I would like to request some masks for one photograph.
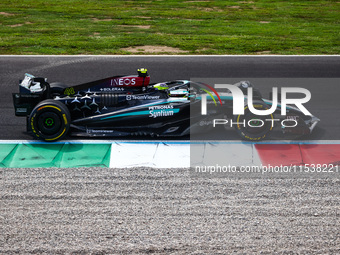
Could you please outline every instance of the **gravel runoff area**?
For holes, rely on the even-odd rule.
[[[235,180],[219,178],[214,179],[194,178],[190,176],[188,169],[155,169],[145,168],[123,169],[94,168],[58,169],[6,169],[1,170],[1,208],[0,254],[117,254],[250,254],[254,253],[267,254],[340,254],[340,233],[339,180],[324,179],[320,180],[286,179],[247,179]]]

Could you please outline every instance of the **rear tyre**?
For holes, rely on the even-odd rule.
[[[50,142],[55,141],[61,139],[66,136],[69,130],[71,117],[68,108],[61,102],[50,99],[41,102],[34,108],[30,115],[29,120],[29,125],[33,135],[35,138]]]
[[[244,115],[239,115],[235,116],[233,122],[237,123],[235,129],[242,139],[250,141],[259,141],[264,139],[269,136],[270,131],[273,129],[274,123],[273,119],[274,119],[273,115],[259,116],[251,113],[246,105]],[[268,109],[267,105],[263,103],[254,103],[254,108],[260,110],[264,110]]]

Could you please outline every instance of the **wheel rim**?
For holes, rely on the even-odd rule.
[[[55,123],[53,118],[47,117],[49,118],[46,118],[44,122],[45,126],[49,128],[53,126]]]
[[[62,124],[59,115],[53,112],[45,112],[40,115],[38,121],[38,128],[42,134],[47,135],[52,135],[56,134],[60,131]]]
[[[261,118],[255,117],[251,116],[253,117],[247,118],[246,119],[246,131],[250,133],[251,134],[259,134],[265,131],[268,127],[268,123],[266,123],[266,121]]]

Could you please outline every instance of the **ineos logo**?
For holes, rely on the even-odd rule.
[[[112,79],[111,82],[111,86],[126,86],[135,85],[136,83],[136,78],[128,79],[130,78],[122,78],[118,79]]]

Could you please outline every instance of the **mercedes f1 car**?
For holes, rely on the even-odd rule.
[[[285,126],[280,127],[283,133],[310,134],[317,123],[319,119],[313,116],[306,116],[297,108],[289,106],[287,116],[279,117],[280,104],[275,112],[267,116],[256,116],[245,107],[245,112],[241,115],[233,115],[233,97],[231,92],[219,96],[219,92],[209,85],[186,80],[179,80],[150,84],[150,77],[145,69],[138,69],[138,75],[122,76],[115,76],[79,85],[69,86],[59,82],[49,84],[46,79],[27,74],[19,85],[19,93],[12,93],[16,116],[25,116],[27,120],[27,130],[35,138],[47,141],[55,141],[63,138],[67,135],[98,137],[109,137],[143,135],[168,137],[169,136],[183,136],[212,129],[221,119],[225,125],[228,117],[243,140],[257,141],[266,138],[273,128],[274,120],[285,120]],[[263,99],[260,92],[254,87],[253,90],[254,107],[260,110],[269,108],[271,101]],[[234,85],[244,91],[248,87],[253,87],[250,82],[240,82]],[[206,113],[202,114],[202,102],[203,98],[207,106]],[[289,124],[290,120],[295,125]]]

